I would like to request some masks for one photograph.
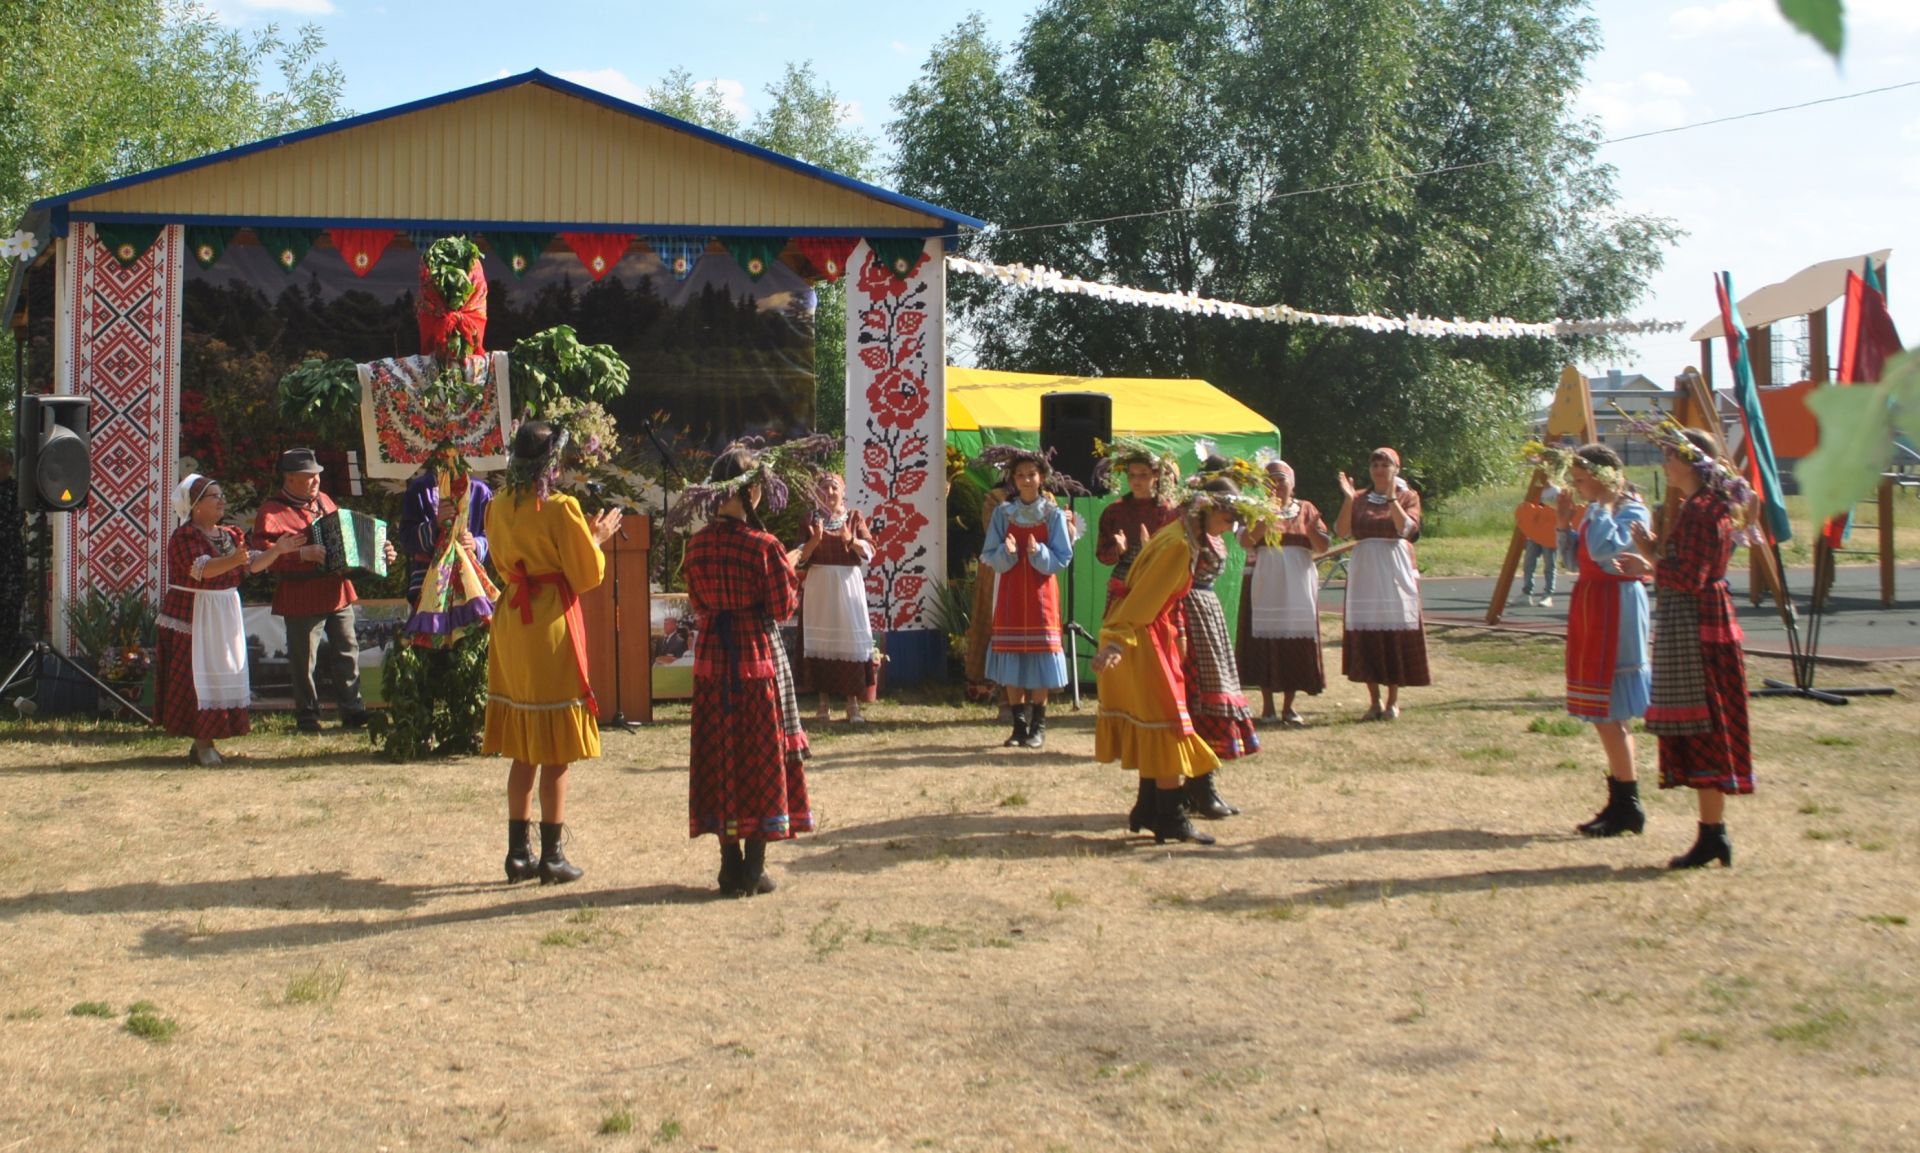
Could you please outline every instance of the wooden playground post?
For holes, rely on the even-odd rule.
[[[1548,439],[1569,434],[1576,436],[1582,444],[1594,442],[1598,437],[1587,379],[1572,364],[1563,368],[1553,404],[1550,408],[1545,435]],[[1497,624],[1503,615],[1526,542],[1525,533],[1517,521],[1495,585],[1485,619],[1489,625]],[[1536,502],[1548,482],[1544,470],[1535,468],[1524,500],[1528,503]]]
[[[1890,475],[1883,475],[1877,496],[1877,508],[1881,595],[1883,607],[1891,608],[1894,604],[1895,584],[1894,541],[1894,481]]]

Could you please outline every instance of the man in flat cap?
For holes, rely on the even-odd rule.
[[[299,731],[320,732],[320,704],[315,687],[316,639],[323,628],[331,650],[328,656],[343,728],[363,728],[369,719],[360,688],[354,585],[345,574],[321,571],[325,546],[311,543],[280,558],[267,569],[276,576],[272,612],[284,619],[292,689]],[[308,537],[314,521],[338,509],[334,501],[319,489],[323,469],[310,448],[290,448],[280,455],[277,465],[279,490],[262,500],[249,541],[250,547],[263,550],[285,535]]]

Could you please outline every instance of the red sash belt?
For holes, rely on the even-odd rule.
[[[590,685],[583,618],[578,600],[563,571],[529,574],[523,561],[518,561],[506,575],[511,590],[507,606],[518,610],[522,624],[528,626],[533,624],[533,596],[538,586],[553,585],[562,603],[563,615],[573,651],[583,699],[590,714],[597,718],[597,703]]]

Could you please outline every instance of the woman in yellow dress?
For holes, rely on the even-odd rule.
[[[1237,524],[1263,519],[1264,502],[1243,495],[1231,479],[1219,477],[1205,482],[1184,507],[1179,523],[1153,535],[1138,553],[1126,579],[1126,591],[1106,613],[1093,668],[1101,676],[1095,757],[1100,763],[1118,762],[1141,777],[1136,802],[1128,820],[1130,832],[1149,828],[1158,844],[1171,839],[1211,845],[1215,839],[1194,829],[1185,807],[1187,781],[1207,778],[1221,763],[1208,741],[1196,733],[1188,710],[1183,655],[1187,641],[1180,608],[1192,584],[1195,567],[1210,539],[1233,531]]]
[[[600,756],[596,706],[588,678],[579,595],[599,585],[605,569],[600,546],[619,529],[619,510],[609,509],[588,520],[573,497],[552,490],[567,448],[567,434],[545,421],[530,421],[516,431],[503,495],[490,502],[484,522],[493,562],[508,590],[505,606],[495,613],[491,630],[488,675],[489,692],[482,752],[512,757],[507,784],[509,846],[504,868],[510,883],[538,877],[543,885],[577,881],[583,871],[566,859],[561,846],[567,771],[572,762]],[[537,772],[540,795],[541,854],[535,860],[530,847],[531,804]]]

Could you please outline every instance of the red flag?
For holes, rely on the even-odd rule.
[[[583,263],[592,279],[598,281],[616,266],[633,239],[630,234],[588,233],[562,233],[562,238]]]
[[[1886,361],[1903,350],[1897,330],[1887,310],[1884,293],[1851,270],[1847,273],[1837,381],[1840,385],[1879,382]],[[1851,515],[1829,519],[1823,528],[1823,537],[1831,547],[1838,549],[1843,544],[1850,525]]]
[[[397,230],[329,228],[332,242],[355,276],[364,277],[373,269],[390,243],[398,235]]]
[[[859,237],[801,237],[793,240],[792,244],[813,267],[822,279],[828,282],[839,281],[844,275],[848,259],[859,242]]]

